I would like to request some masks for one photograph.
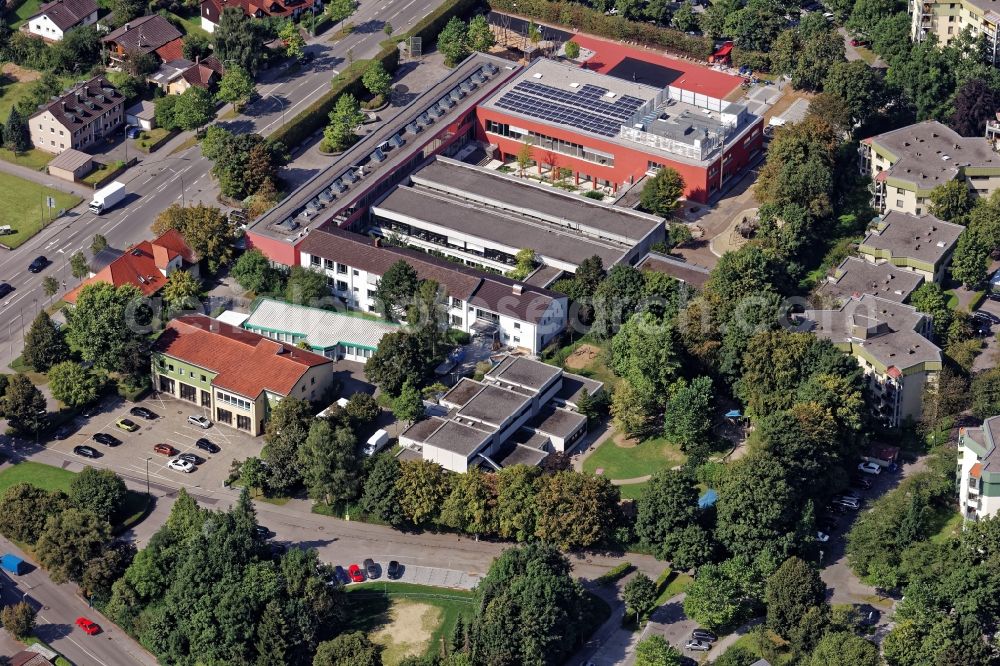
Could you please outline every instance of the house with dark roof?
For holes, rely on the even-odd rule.
[[[503,345],[537,354],[566,327],[567,315],[567,297],[552,291],[448,261],[416,250],[384,245],[377,239],[370,240],[363,236],[333,227],[311,231],[300,246],[301,265],[324,274],[332,293],[343,301],[348,308],[377,313],[374,297],[379,278],[394,264],[403,261],[413,267],[420,280],[435,280],[446,292],[450,326],[469,333],[490,338]]]
[[[604,389],[601,382],[565,373],[560,368],[521,356],[505,355],[494,360],[495,364],[480,382],[464,378],[441,398],[440,405],[447,411],[411,425],[400,436],[400,444],[451,471],[463,473],[476,466],[493,471],[517,464],[537,465],[551,453],[570,451],[587,432],[587,418],[577,411],[573,396],[579,397],[585,388],[591,395],[598,395]]]
[[[201,5],[201,26],[206,32],[213,33],[219,23],[222,12],[228,8],[237,8],[241,10],[244,16],[253,18],[276,17],[295,19],[305,12],[310,11],[315,7],[315,12],[319,13],[323,7],[323,0],[202,0]]]
[[[29,120],[29,129],[32,142],[35,148],[57,154],[69,148],[84,150],[114,131],[124,120],[124,97],[105,77],[97,76],[84,83],[75,86],[58,98],[41,107]]]
[[[120,68],[124,59],[129,55],[154,53],[162,63],[182,57],[182,33],[161,15],[154,14],[137,18],[116,29],[102,38],[102,43],[108,52],[110,61],[109,66],[113,68]]]
[[[156,85],[168,95],[177,95],[181,94],[191,87],[198,87],[207,90],[212,90],[221,78],[223,71],[223,66],[213,55],[204,59],[196,58],[193,62],[184,58],[178,58],[164,62],[157,71],[150,75],[147,80]]]
[[[316,402],[326,398],[333,383],[333,361],[323,356],[219,321],[203,315],[188,315],[170,321],[152,347],[152,384],[161,392],[189,404],[195,413],[208,412],[214,421],[256,436],[262,434],[271,410],[280,400],[290,397]]]
[[[171,229],[153,241],[144,241],[122,253],[64,296],[63,300],[74,305],[84,287],[97,283],[107,283],[117,287],[130,284],[136,287],[145,296],[152,296],[165,286],[171,273],[177,270],[187,270],[197,275],[198,269],[197,258],[178,231]]]
[[[29,33],[50,41],[58,41],[62,40],[66,32],[71,29],[96,23],[98,16],[98,6],[95,0],[54,0],[42,5],[37,13],[29,18],[22,29]]]

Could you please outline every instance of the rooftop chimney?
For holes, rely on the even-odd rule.
[[[521,284],[514,284],[512,287],[512,293],[515,295],[521,295],[523,290],[523,288]]]

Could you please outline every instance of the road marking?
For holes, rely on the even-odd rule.
[[[47,250],[59,242],[59,238],[55,238],[45,246],[46,251]]]
[[[98,663],[104,665],[102,666],[107,666],[106,662],[101,661],[100,659],[67,634],[65,638],[78,647],[82,651],[92,658]],[[40,613],[37,615],[42,618],[47,624],[55,624]]]

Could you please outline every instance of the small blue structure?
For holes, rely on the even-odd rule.
[[[0,565],[4,570],[17,575],[20,575],[27,572],[28,566],[26,562],[17,556],[8,553],[0,556]]]
[[[709,489],[698,499],[698,505],[701,510],[712,506],[717,502],[717,492],[713,489]]]
[[[725,418],[730,419],[738,419],[742,418],[742,414],[741,414],[740,410],[730,410],[725,414]]]

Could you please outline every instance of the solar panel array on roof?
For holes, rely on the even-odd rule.
[[[526,115],[573,127],[604,136],[614,136],[618,134],[620,126],[628,120],[646,101],[629,95],[611,98],[607,89],[587,84],[575,91],[569,91],[530,81],[520,81],[495,103],[498,107]]]

